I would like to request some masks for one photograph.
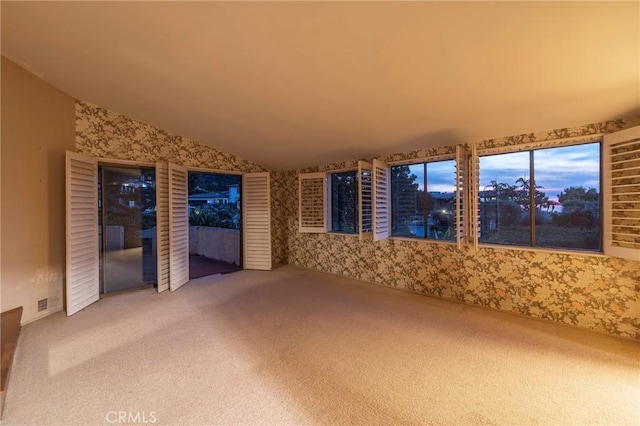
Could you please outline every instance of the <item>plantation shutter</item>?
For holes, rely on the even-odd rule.
[[[97,159],[71,152],[66,152],[66,189],[65,193],[66,203],[66,309],[68,317],[93,303],[99,299],[99,252],[98,229]]]
[[[466,190],[467,199],[469,200],[467,204],[468,232],[468,241],[474,249],[478,249],[480,227],[479,200],[479,157],[477,151],[477,147],[474,143],[471,147],[468,159],[469,163]]]
[[[372,166],[373,170],[372,199],[373,233],[373,237],[375,241],[383,240],[390,236],[391,228],[390,223],[391,219],[390,214],[390,167],[384,162],[374,159]]]
[[[172,292],[186,283],[189,279],[189,234],[188,199],[188,172],[187,168],[172,164],[168,164],[169,210],[169,287]]]
[[[457,234],[456,238],[458,249],[467,244],[477,250],[480,234],[480,218],[479,211],[480,207],[479,192],[478,188],[479,184],[479,159],[476,144],[469,146],[460,145],[456,146],[456,221]]]
[[[606,255],[635,260],[640,260],[640,126],[638,126],[604,136],[604,183],[603,187],[604,227],[604,246],[603,250]]]
[[[299,175],[299,232],[304,233],[325,233],[327,229],[327,181],[325,173],[307,173]]]
[[[372,239],[373,235],[372,197],[372,164],[360,161],[358,163],[359,216],[359,222],[360,226],[359,235],[360,240]]]
[[[461,248],[465,240],[465,234],[466,230],[465,223],[467,216],[464,209],[464,197],[463,195],[467,185],[465,177],[466,152],[462,145],[457,145],[456,148],[456,225],[456,239],[458,248]]]
[[[169,234],[169,193],[168,170],[168,164],[159,162],[156,165],[156,243],[157,265],[157,291],[161,292],[169,289],[170,274],[169,273],[170,269],[169,265],[170,261]]]
[[[265,270],[272,270],[271,241],[270,185],[270,176],[268,172],[261,173],[248,173],[243,176],[243,213],[244,269]]]

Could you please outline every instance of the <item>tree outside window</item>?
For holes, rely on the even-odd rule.
[[[480,157],[480,243],[588,250],[600,250],[601,245],[600,228],[600,142],[575,146],[550,148],[515,153],[501,154]],[[530,185],[532,176],[534,184]]]

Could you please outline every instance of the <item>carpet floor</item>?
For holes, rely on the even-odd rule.
[[[60,312],[23,327],[18,343],[2,423],[7,425],[170,424],[190,425],[231,424],[343,424],[388,425],[392,424],[605,425],[640,424],[640,343],[569,327],[409,293],[286,265],[270,272],[247,271],[195,279],[175,292],[156,293],[148,289],[107,297],[69,318]]]

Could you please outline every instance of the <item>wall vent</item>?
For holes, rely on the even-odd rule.
[[[46,298],[44,299],[38,300],[38,312],[40,312],[47,309],[47,307],[48,299]]]

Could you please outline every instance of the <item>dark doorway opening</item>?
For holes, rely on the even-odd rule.
[[[197,172],[191,171],[188,176],[189,184],[189,251],[190,255],[189,268],[189,279],[196,278],[209,275],[229,273],[240,270],[242,265],[241,210],[241,176],[217,173]]]

